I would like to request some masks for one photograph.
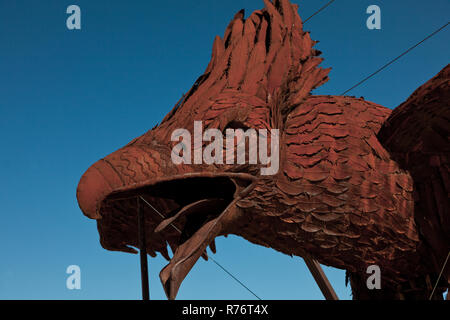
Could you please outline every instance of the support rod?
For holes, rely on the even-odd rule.
[[[325,274],[322,268],[318,262],[310,257],[306,257],[304,260],[308,268],[313,276],[321,291],[324,296],[327,300],[339,300],[338,297]]]
[[[146,244],[145,223],[145,218],[140,206],[140,200],[138,196],[137,200],[137,204],[138,228],[138,232],[140,255],[141,280],[142,290],[142,300],[146,301],[149,300],[149,288],[148,269],[148,265]]]

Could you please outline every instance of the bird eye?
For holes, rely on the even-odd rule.
[[[241,129],[245,131],[246,130],[250,128],[243,123],[239,121],[233,120],[226,125],[223,131],[225,133],[227,129],[232,129],[236,130],[237,129]]]

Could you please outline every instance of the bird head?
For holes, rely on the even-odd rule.
[[[243,9],[237,13],[227,28],[223,37],[217,36],[214,41],[211,60],[204,73],[166,116],[159,125],[92,165],[81,178],[77,191],[79,206],[86,216],[97,221],[101,245],[108,250],[132,252],[139,246],[138,239],[137,198],[145,218],[145,224],[147,253],[154,257],[158,252],[168,259],[170,263],[159,274],[168,298],[175,298],[182,281],[200,257],[207,258],[206,250],[209,245],[215,251],[214,238],[230,234],[242,235],[254,242],[267,245],[264,239],[242,231],[247,229],[251,220],[257,221],[258,210],[273,213],[276,209],[270,200],[270,189],[261,191],[284,174],[283,167],[287,162],[285,136],[286,124],[292,111],[310,96],[311,90],[327,81],[328,70],[317,67],[322,60],[308,32],[304,32],[297,6],[287,0],[265,1],[265,8],[254,12],[245,20]],[[173,256],[169,257],[167,245],[172,248]],[[263,196],[249,198],[257,192]],[[251,206],[254,210],[246,210]]]

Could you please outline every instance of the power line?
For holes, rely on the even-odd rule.
[[[438,277],[436,281],[435,285],[429,298],[430,301],[433,297],[435,291],[439,282],[443,272],[446,266],[450,256],[450,251],[449,251],[445,261]]]
[[[214,259],[210,256],[208,258],[212,261],[225,272],[239,284],[257,298],[257,299],[262,300],[259,296],[258,296],[241,281],[239,279],[226,269]],[[141,196],[138,197],[162,218],[165,219],[167,218],[161,213],[145,199]],[[174,229],[180,233],[182,231],[178,228],[172,223],[169,224],[174,228]]]
[[[304,24],[313,17],[322,11],[334,2],[336,0],[331,0],[309,17],[305,20],[303,21],[303,25]]]
[[[362,84],[383,70],[392,64],[423,43],[444,29],[448,26],[450,22],[447,22],[447,23],[435,31],[419,42],[414,45],[392,60],[362,80],[352,87],[341,94],[342,95],[344,95]]]
[[[248,291],[258,299],[261,300],[263,300],[258,296],[251,290],[238,279],[228,271],[215,260],[211,257],[209,257],[211,260],[231,277],[236,281]]]

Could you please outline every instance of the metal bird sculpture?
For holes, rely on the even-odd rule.
[[[298,14],[298,7],[287,0],[264,0],[265,8],[254,12],[245,20],[243,10],[237,13],[227,28],[223,38],[216,36],[208,68],[158,126],[92,165],[82,177],[77,190],[78,205],[86,216],[97,221],[101,244],[105,249],[135,253],[139,245],[138,237],[137,198],[146,202],[141,207],[145,214],[146,252],[153,257],[159,252],[171,262],[159,274],[168,298],[174,299],[184,278],[209,246],[215,251],[214,238],[230,234],[238,235],[251,242],[290,255],[313,258],[322,264],[346,270],[355,299],[428,299],[434,285],[441,273],[434,298],[440,298],[449,285],[450,267],[444,263],[450,249],[449,176],[450,66],[445,67],[439,74],[415,91],[411,97],[393,111],[377,104],[348,96],[312,95],[311,91],[328,80],[328,70],[318,67],[322,60]],[[261,174],[262,164],[174,163],[172,156],[175,143],[171,136],[179,127],[194,133],[195,121],[201,121],[204,130],[213,128],[225,133],[227,129],[279,130],[279,170],[270,176]],[[380,267],[383,284],[381,290],[369,290],[366,285],[367,267],[374,264]],[[185,152],[205,147],[205,142]],[[167,245],[171,247],[174,256],[169,257]]]

